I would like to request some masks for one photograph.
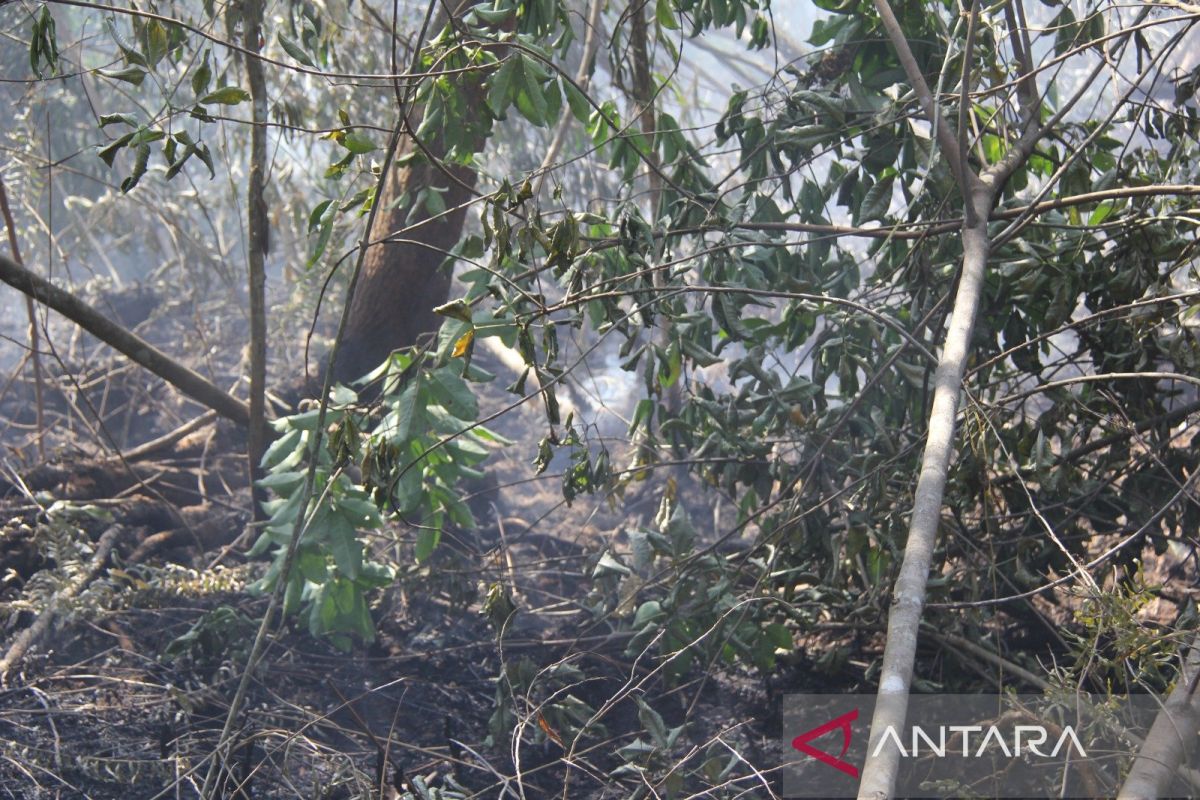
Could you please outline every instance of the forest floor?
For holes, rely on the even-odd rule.
[[[396,584],[372,597],[378,639],[342,653],[291,619],[271,637],[235,726],[232,751],[219,765],[220,796],[257,798],[484,797],[621,798],[716,786],[718,795],[773,796],[776,792],[782,694],[853,687],[862,670],[822,676],[799,648],[768,673],[717,661],[672,678],[652,651],[630,652],[628,619],[594,615],[591,576],[602,553],[626,550],[625,528],[651,523],[658,504],[654,478],[623,496],[581,498],[567,506],[554,475],[534,476],[531,462],[544,421],[541,409],[526,405],[501,418],[494,427],[517,441],[488,462],[494,485],[475,498],[480,529],[451,536],[429,563],[404,567]],[[239,436],[222,423],[197,425],[188,435],[151,448],[135,449],[202,413],[136,371],[99,355],[85,340],[63,360],[43,399],[44,457],[35,445],[34,391],[26,375],[10,383],[0,400],[9,450],[0,479],[0,634],[9,657],[28,639],[0,686],[0,797],[170,798],[199,796],[266,600],[246,590],[267,565],[244,557],[250,503]],[[485,594],[500,584],[519,608],[501,638],[481,609]],[[678,494],[700,520],[720,515],[721,499],[677,473]],[[668,729],[687,724],[668,748],[647,745],[656,713]],[[169,312],[149,321],[157,339],[182,341]],[[497,409],[512,402],[499,380],[484,392],[483,403]],[[216,376],[236,374],[235,363],[205,363]],[[393,547],[407,532],[395,527],[378,547]]]

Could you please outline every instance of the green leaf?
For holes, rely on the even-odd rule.
[[[469,386],[455,371],[454,366],[448,366],[433,371],[429,374],[432,380],[430,385],[441,405],[454,416],[461,420],[472,420],[478,413],[478,401]]]
[[[328,167],[325,172],[324,177],[331,180],[336,180],[344,175],[349,166],[354,160],[355,154],[351,152],[347,152],[344,157],[335,162]]]
[[[414,208],[419,207],[422,200],[425,210],[431,218],[442,214],[446,211],[446,207],[442,192],[432,186],[428,186],[421,190],[418,198],[418,202],[414,204]]]
[[[106,25],[109,31],[110,35],[117,44],[124,58],[128,64],[149,68],[149,64],[145,56],[130,44],[127,39],[123,36],[111,19],[106,19]]]
[[[302,432],[296,429],[290,429],[288,432],[276,439],[265,452],[262,458],[262,467],[271,468],[293,452],[301,442]]]
[[[762,49],[770,45],[770,25],[766,17],[760,14],[755,17],[751,27],[751,47],[754,49]]]
[[[210,93],[201,98],[198,102],[206,105],[211,104],[236,105],[250,99],[249,93],[245,90],[236,86],[225,86]]]
[[[1104,222],[1112,213],[1116,207],[1114,201],[1104,201],[1094,210],[1089,217],[1088,224],[1092,226],[1098,225]]]
[[[396,512],[402,515],[411,513],[418,508],[423,498],[423,491],[424,485],[422,470],[417,466],[411,466],[406,468],[396,481],[392,494],[396,507]]]
[[[362,547],[351,531],[349,535],[341,534],[333,536],[328,543],[338,569],[343,575],[352,580],[357,579],[360,573],[362,562]]]
[[[741,313],[732,295],[727,292],[719,292],[715,297],[712,306],[714,317],[729,336],[736,341],[751,338],[753,333],[742,321],[740,317]]]
[[[314,592],[309,621],[309,627],[311,635],[318,636],[325,632],[332,630],[337,616],[337,606],[331,584],[322,585]]]
[[[456,299],[456,300],[446,303],[433,309],[436,314],[468,323],[472,323],[473,319],[470,305],[462,299]]]
[[[308,233],[311,235],[317,227],[321,224],[326,212],[333,202],[333,200],[325,200],[315,206],[310,213],[308,220]]]
[[[875,183],[866,193],[858,210],[857,218],[859,222],[874,220],[882,220],[886,216],[892,200],[894,177],[887,177]]]
[[[327,247],[331,237],[333,229],[333,216],[331,215],[323,220],[319,233],[314,243],[313,248],[306,262],[306,267],[311,268],[318,262],[324,253]]]
[[[643,761],[652,755],[655,751],[655,747],[651,744],[644,741],[639,738],[630,744],[620,748],[615,752],[624,760],[631,763]]]
[[[664,748],[669,747],[667,730],[661,715],[648,704],[639,696],[635,698],[639,707],[639,719],[646,731],[650,734],[651,738],[657,747]]]
[[[733,20],[733,15],[730,7],[729,0],[708,0],[712,11],[712,17],[713,23],[717,26],[724,26],[730,24]],[[736,2],[737,7],[741,8],[741,2]]]
[[[190,157],[197,152],[197,148],[193,145],[187,145],[181,154],[176,158],[172,159],[168,156],[170,160],[165,176],[165,180],[171,180],[180,172]],[[168,140],[168,145],[172,144],[171,140]]]
[[[305,579],[315,584],[322,584],[329,580],[329,574],[326,556],[314,550],[303,549],[298,553],[296,562],[299,572]]]
[[[115,71],[105,70],[98,70],[97,73],[105,77],[130,83],[139,87],[143,82],[146,75],[146,71],[135,66],[129,66],[124,69]]]
[[[134,133],[132,144],[150,143],[161,140],[165,137],[165,132],[144,126]]]
[[[655,600],[649,600],[640,605],[635,615],[632,625],[633,630],[640,630],[646,627],[650,623],[661,619],[665,616],[665,612],[662,608],[660,602]]]
[[[382,431],[387,435],[389,441],[396,446],[402,446],[406,444],[411,435],[413,420],[416,414],[416,408],[421,384],[419,380],[412,380],[405,388],[396,401],[394,426],[381,426]],[[415,472],[419,470],[409,470]]]
[[[680,342],[683,353],[691,359],[697,366],[704,367],[711,366],[721,361],[721,357],[712,352],[699,343],[687,338],[683,338]]]
[[[208,168],[210,172],[210,178],[215,177],[215,171],[212,157],[209,148],[204,143],[198,143],[196,154]]]
[[[58,72],[58,53],[55,21],[49,10],[48,6],[43,5],[33,23],[30,40],[30,61],[31,69],[40,79],[43,75],[41,66],[43,59],[53,75]]]
[[[277,40],[287,54],[297,61],[306,66],[313,67],[317,66],[312,61],[302,46],[281,32],[277,33]]]
[[[657,0],[656,5],[656,18],[659,24],[664,28],[671,30],[677,30],[679,27],[671,0]]]
[[[423,563],[430,557],[436,548],[440,540],[441,531],[439,526],[438,528],[424,528],[419,532],[415,548],[415,555],[418,562]]]
[[[586,97],[575,85],[564,76],[561,81],[562,88],[573,116],[579,121],[586,124],[591,116],[593,109]]]
[[[378,149],[377,145],[367,136],[355,131],[350,131],[341,140],[341,145],[354,154],[359,155],[371,152]]]
[[[103,128],[111,124],[122,123],[134,127],[139,127],[139,122],[132,115],[128,114],[117,113],[102,115],[99,118],[99,126]]]
[[[151,67],[155,66],[167,53],[169,48],[169,38],[166,30],[159,20],[151,19],[147,24],[144,30],[144,34],[147,59]]]
[[[1079,33],[1080,27],[1069,5],[1064,4],[1059,14],[1053,21],[1051,29],[1057,31],[1055,39],[1055,55],[1062,55],[1074,46]]]
[[[789,650],[793,649],[794,645],[791,634],[783,624],[779,623],[770,623],[764,630],[767,639],[776,649]]]
[[[520,58],[521,68],[519,75],[513,80],[518,82],[517,108],[532,124],[543,128],[549,121],[548,116],[548,105],[541,81],[533,67],[533,62],[523,56]]]
[[[212,73],[209,61],[209,52],[206,50],[201,64],[193,73],[191,77],[191,85],[194,95],[200,96],[207,92],[209,85],[211,81]]]
[[[628,576],[634,574],[628,567],[616,560],[610,551],[606,551],[602,554],[593,571],[593,577],[600,577],[607,574],[614,574]]]
[[[511,102],[513,81],[518,65],[518,56],[509,56],[499,68],[492,75],[488,84],[487,104],[496,118],[501,119],[505,118],[505,112]]]
[[[303,473],[295,471],[285,471],[268,475],[256,482],[257,487],[273,489],[278,495],[290,495],[304,480]]]
[[[358,192],[338,208],[339,213],[349,211],[361,205],[366,204],[362,213],[366,213],[371,205],[367,202],[374,197],[375,185]]]
[[[135,159],[133,169],[130,175],[122,181],[121,190],[124,194],[135,188],[141,177],[145,174],[150,154],[150,148],[149,144],[142,142],[135,147]]]
[[[515,5],[511,4],[507,4],[504,8],[494,8],[490,9],[480,5],[473,8],[471,13],[482,22],[488,25],[494,26],[502,24],[510,18],[517,9]]]
[[[298,574],[293,574],[290,578],[284,594],[283,608],[285,614],[291,614],[296,612],[300,605],[304,583],[303,575]]]

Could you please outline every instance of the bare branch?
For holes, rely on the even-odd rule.
[[[972,0],[969,12],[963,55],[963,61],[961,77],[957,138],[957,150],[960,169],[968,163],[968,142],[967,131],[970,117],[971,69],[975,40],[977,33],[979,10],[979,0]],[[973,206],[968,202],[965,206],[965,224],[970,226],[977,222],[973,217]],[[963,185],[964,195],[969,187]]]
[[[29,356],[34,375],[34,379],[37,449],[40,457],[45,460],[44,386],[43,369],[42,370],[38,327],[32,298],[27,295],[25,301],[28,324]],[[0,209],[7,231],[12,257],[17,264],[23,264],[17,237],[16,225],[12,215],[4,181],[0,177]]]
[[[1030,217],[1050,211],[1113,200],[1147,197],[1193,196],[1200,195],[1200,185],[1184,184],[1154,184],[1143,186],[1125,186],[1077,195],[1056,198],[1018,207],[1000,209],[992,212],[990,216],[991,221],[1016,219]],[[825,224],[776,222],[740,223],[733,227],[740,230],[781,231],[819,234],[832,237],[853,236],[869,238],[918,239],[932,235],[955,232],[962,228],[962,218],[955,218],[925,225],[885,226],[874,228]],[[671,234],[688,233],[692,230],[672,230]]]
[[[952,168],[964,196],[968,194],[977,177],[961,158],[956,135],[950,128],[943,115],[936,113],[935,100],[920,70],[904,33],[887,0],[875,0],[875,5],[904,70],[928,119],[936,125],[935,135]]]
[[[1033,67],[1031,44],[1029,39],[1022,0],[1010,0],[1004,8],[1010,40],[1020,75],[1017,80],[1017,93],[1020,98],[1025,122],[1036,121],[1037,110],[1039,106]]]
[[[86,570],[77,575],[52,597],[30,627],[21,632],[15,639],[0,662],[0,681],[6,681],[8,673],[22,661],[29,649],[40,641],[49,631],[63,603],[70,601],[89,585],[106,563],[118,538],[125,530],[117,524],[106,530],[99,540],[92,558]]]
[[[586,92],[590,87],[590,81],[596,55],[601,37],[599,29],[603,4],[602,0],[592,0],[589,9],[582,57],[574,81]],[[562,109],[555,133],[539,168],[538,187],[539,193],[547,173],[554,164],[563,146],[573,113],[568,104]]]
[[[994,186],[1000,186],[1028,159],[1037,144],[1059,124],[1087,92],[1100,71],[1107,66],[1102,58],[1088,77],[1082,81],[1073,96],[1057,110],[1053,117],[1044,124],[1039,124],[1038,114],[1027,120],[1025,129],[1015,145],[999,162],[988,169],[982,177]],[[1086,146],[1105,131],[1141,83],[1153,70],[1158,69],[1158,63],[1183,36],[1186,28],[1174,36],[1172,42],[1157,55],[1113,106],[1112,110],[1083,142],[1076,146],[1074,152],[1045,183],[1037,196],[1042,197],[1054,187]],[[1019,219],[994,238],[995,245],[1002,244],[1023,227]],[[1138,23],[1149,13],[1150,5],[1145,5],[1138,19]],[[1133,31],[1127,31],[1121,42],[1127,41]]]
[[[134,361],[165,380],[193,399],[229,419],[243,425],[249,422],[249,410],[246,404],[223,391],[205,378],[161,351],[140,337],[108,319],[82,300],[17,264],[7,257],[0,255],[0,280],[63,315]]]

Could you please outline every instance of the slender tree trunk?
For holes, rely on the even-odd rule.
[[[1174,689],[1163,704],[1117,796],[1119,800],[1147,800],[1168,795],[1177,771],[1189,754],[1195,752],[1197,733],[1200,729],[1200,696],[1196,693],[1200,680],[1200,637],[1194,637]]]
[[[662,212],[661,207],[663,184],[657,152],[653,148],[658,125],[655,102],[656,95],[652,59],[650,53],[650,34],[644,6],[636,4],[630,8],[631,20],[630,46],[632,51],[632,93],[637,109],[640,130],[650,151],[646,158],[651,168],[647,175],[649,219],[651,225],[655,225]],[[671,414],[676,414],[682,406],[682,387],[680,379],[663,389],[661,395],[663,404]],[[661,325],[655,336],[657,346],[666,351],[674,338],[673,328],[667,316],[662,315]],[[661,270],[656,270],[651,277],[657,292],[664,293],[666,288],[666,277]]]
[[[893,796],[899,763],[896,750],[885,747],[874,757],[875,747],[888,727],[900,730],[905,722],[916,653],[918,632],[940,519],[946,481],[953,449],[958,398],[986,270],[989,250],[1019,230],[1021,217],[1004,231],[989,236],[988,223],[993,217],[992,205],[1008,178],[1028,160],[1038,142],[1046,136],[1081,99],[1090,81],[1085,81],[1047,122],[1041,119],[1030,52],[1020,29],[1012,31],[1019,75],[1021,133],[1008,152],[978,175],[967,162],[967,135],[970,89],[970,58],[963,58],[958,131],[952,129],[926,83],[888,0],[874,0],[880,19],[927,118],[932,122],[939,150],[954,171],[964,202],[963,272],[939,364],[927,438],[902,564],[896,581],[871,736],[859,788],[859,797],[877,800]],[[1136,88],[1157,68],[1154,59],[1125,90],[1103,124],[1097,125],[1090,137],[1098,136],[1126,104]],[[973,2],[963,51],[968,55],[974,45],[980,4]],[[1062,164],[1041,192],[1057,184],[1069,164]],[[1025,19],[1018,0],[1018,8],[1012,19]],[[1093,76],[1106,64],[1099,62]]]
[[[25,301],[28,324],[29,356],[34,376],[37,449],[40,458],[45,461],[44,393],[43,388],[44,382],[40,356],[40,340],[33,299],[26,294]],[[4,182],[0,178],[0,209],[7,231],[13,260],[19,265],[23,265],[18,242],[15,221],[12,215]]]
[[[975,223],[963,230],[964,263],[961,278],[937,371],[928,432],[902,564],[894,587],[879,691],[871,728],[871,736],[858,797],[877,799],[893,796],[899,753],[892,747],[882,747],[876,756],[876,747],[888,727],[900,729],[904,724],[916,653],[918,633],[941,515],[943,496],[954,445],[958,400],[985,277],[989,245],[986,229],[992,194],[985,190],[972,199]]]
[[[265,499],[263,492],[256,487],[266,440],[265,403],[267,344],[265,297],[265,257],[269,247],[268,221],[264,196],[267,165],[267,90],[261,62],[247,54],[245,62],[251,97],[252,121],[250,162],[247,195],[247,267],[249,287],[250,335],[249,360],[249,420],[247,446],[248,469],[252,490],[254,519],[262,519],[262,512],[258,500]],[[244,45],[251,54],[258,52],[262,39],[263,0],[247,0],[244,11]]]

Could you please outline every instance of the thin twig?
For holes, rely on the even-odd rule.
[[[39,333],[33,299],[26,294],[25,301],[28,324],[29,355],[34,374],[35,409],[36,417],[36,443],[40,459],[45,462],[44,389],[44,381],[39,349],[40,349]],[[15,223],[8,200],[5,184],[0,176],[0,208],[7,230],[12,258],[19,266],[24,264],[20,252]]]
[[[586,26],[583,55],[575,77],[576,83],[585,91],[589,90],[595,55],[600,41],[599,30],[601,14],[604,4],[601,0],[591,0]],[[538,170],[538,186],[536,194],[540,192],[546,176],[555,162],[564,144],[572,116],[571,107],[566,103],[560,113],[554,136]]]

